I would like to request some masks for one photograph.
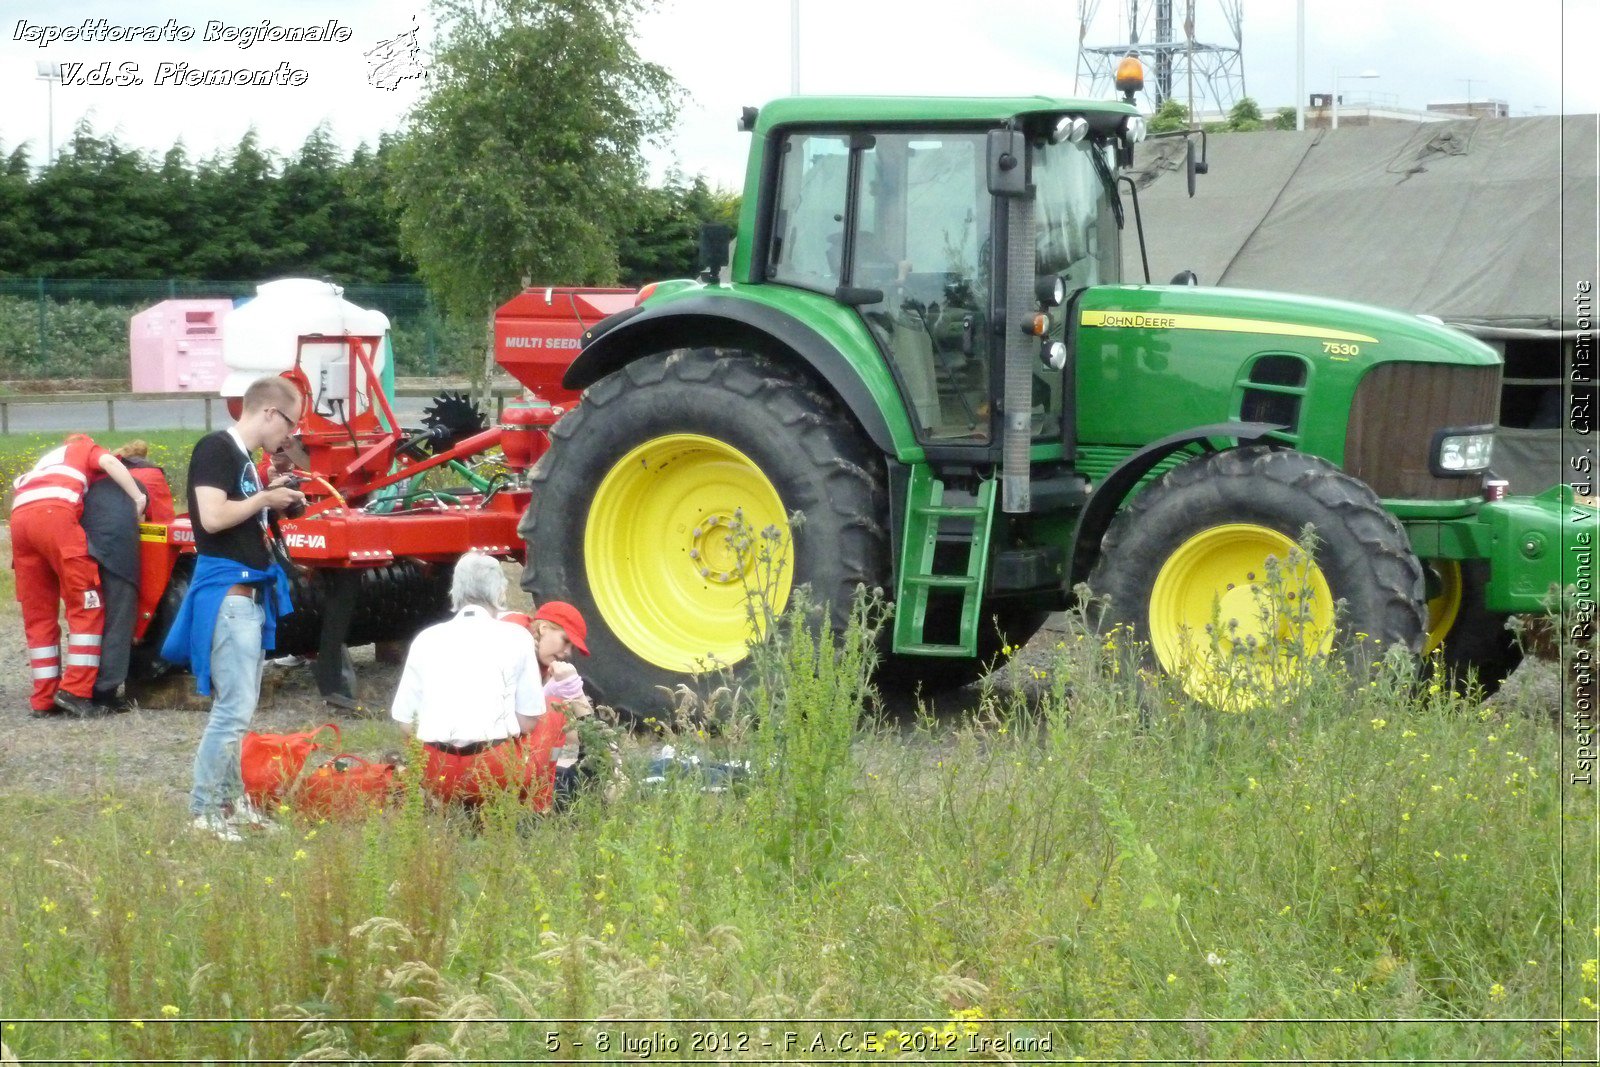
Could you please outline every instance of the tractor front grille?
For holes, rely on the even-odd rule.
[[[1430,473],[1430,449],[1435,432],[1447,428],[1497,424],[1501,373],[1499,366],[1467,367],[1457,365],[1397,362],[1376,365],[1359,383],[1349,417],[1345,453],[1345,471],[1367,482],[1381,498],[1448,500],[1477,496],[1482,490],[1478,477],[1440,478]]]

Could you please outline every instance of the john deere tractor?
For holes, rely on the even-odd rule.
[[[583,400],[555,426],[521,530],[529,545],[525,585],[538,598],[570,598],[590,619],[591,676],[612,703],[641,711],[700,670],[743,662],[752,632],[746,599],[759,570],[768,606],[781,609],[801,584],[841,621],[858,586],[881,588],[896,608],[886,650],[897,671],[954,679],[1031,634],[1085,582],[1109,601],[1101,624],[1123,623],[1195,697],[1209,698],[1208,654],[1248,660],[1276,623],[1260,606],[1310,526],[1317,548],[1289,590],[1307,658],[1396,645],[1414,654],[1441,648],[1451,666],[1496,685],[1517,659],[1504,616],[1539,611],[1582,524],[1564,487],[1534,499],[1507,499],[1489,476],[1502,367],[1489,346],[1419,316],[1301,296],[1124,281],[1120,242],[1134,238],[1137,206],[1117,180],[1145,126],[1132,104],[1053,98],[808,98],[781,99],[741,119],[753,142],[733,254],[699,279],[662,282],[588,330],[563,382]]]

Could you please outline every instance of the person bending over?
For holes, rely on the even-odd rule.
[[[101,658],[92,696],[96,705],[116,713],[131,710],[135,704],[119,691],[127,678],[140,601],[140,517],[127,495],[108,479],[92,484],[84,496],[82,525],[87,536],[88,552],[98,565],[104,612]],[[163,468],[148,461],[148,443],[134,439],[113,452],[145,492],[148,502],[144,516],[150,523],[169,524],[175,519],[172,498]]]
[[[463,555],[454,567],[450,597],[454,618],[420,631],[409,649],[390,713],[406,734],[420,740],[425,755],[423,786],[439,798],[474,806],[496,790],[511,789],[523,794],[533,786],[539,763],[537,751],[523,742],[535,731],[546,709],[534,639],[526,629],[500,619],[507,582],[498,560],[473,550]]]
[[[146,494],[121,461],[85,435],[76,434],[40,458],[30,470],[16,479],[10,522],[16,596],[21,606],[32,679],[31,707],[34,717],[51,716],[59,710],[83,719],[109,714],[109,709],[93,701],[94,685],[100,665],[104,615],[99,570],[89,553],[88,541],[82,523],[85,496],[96,483],[109,478],[136,517],[146,509]],[[58,617],[64,600],[68,627],[65,656],[61,647]]]

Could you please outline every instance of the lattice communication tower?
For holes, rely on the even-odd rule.
[[[1195,34],[1197,0],[1179,0],[1185,19],[1174,34],[1174,0],[1127,0],[1119,4],[1119,22],[1126,31],[1126,39],[1116,44],[1089,44],[1089,34],[1102,0],[1079,0],[1079,39],[1077,75],[1079,93],[1093,99],[1115,95],[1114,76],[1117,63],[1130,52],[1138,54],[1146,69],[1145,88],[1138,101],[1142,110],[1153,112],[1171,96],[1188,105],[1192,97],[1191,114],[1213,111],[1225,114],[1246,95],[1242,49],[1242,0],[1215,0],[1234,42],[1230,45],[1201,41]]]

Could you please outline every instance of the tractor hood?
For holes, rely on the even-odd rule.
[[[1390,440],[1369,426],[1372,416],[1397,425],[1408,422],[1421,439],[1417,461],[1425,471],[1430,428],[1420,425],[1491,403],[1490,414],[1473,422],[1493,422],[1492,402],[1498,395],[1500,357],[1492,348],[1460,331],[1414,315],[1343,302],[1265,292],[1183,286],[1108,286],[1085,289],[1073,311],[1070,332],[1076,350],[1080,441],[1087,445],[1133,446],[1194,427],[1238,418],[1284,426],[1281,442],[1344,463],[1347,439]],[[1435,412],[1415,409],[1425,395],[1446,406]],[[1356,411],[1370,412],[1352,423]]]

